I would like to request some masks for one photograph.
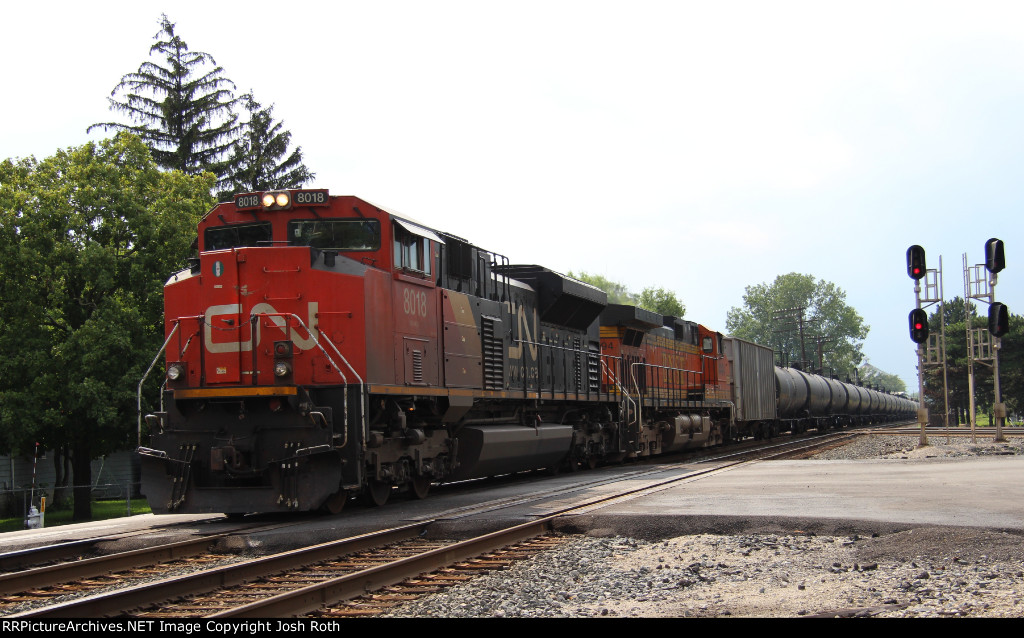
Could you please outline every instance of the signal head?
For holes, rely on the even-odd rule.
[[[1005,268],[1004,243],[1001,239],[991,238],[986,242],[985,247],[986,269],[992,273],[997,273]]]
[[[1007,306],[999,301],[991,304],[989,308],[988,327],[991,334],[995,337],[1003,337],[1009,330],[1009,315]]]
[[[918,308],[911,311],[909,315],[909,322],[910,334],[912,341],[919,344],[923,343],[928,339],[929,330],[927,316],[926,312],[922,309]]]
[[[911,245],[907,251],[907,267],[908,275],[913,279],[918,280],[924,277],[926,273],[926,267],[925,252],[922,246],[916,245]]]

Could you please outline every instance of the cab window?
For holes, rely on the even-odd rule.
[[[318,220],[293,220],[288,222],[288,236],[289,246],[308,246],[322,250],[345,251],[378,251],[381,243],[380,222],[374,219],[322,219]]]
[[[208,251],[221,250],[239,247],[253,247],[261,245],[270,245],[272,238],[272,227],[270,221],[252,224],[236,224],[207,228],[204,234],[204,250]]]
[[[409,270],[429,275],[431,273],[430,258],[430,240],[420,235],[412,233],[396,223],[394,227],[394,240],[393,244],[395,268]]]

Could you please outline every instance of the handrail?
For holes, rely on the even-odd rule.
[[[630,366],[630,373],[639,398],[642,394],[638,384],[635,368],[642,365],[645,368],[652,368],[697,375],[703,377],[704,373],[703,369],[699,370],[691,370],[641,362],[633,362]],[[641,399],[638,411],[638,419],[642,424],[642,406],[643,402]]]
[[[180,319],[174,320],[174,326],[139,382],[137,390],[137,412],[138,416],[137,429],[137,446],[141,446],[141,432],[142,418],[141,399],[142,387],[148,375],[156,364],[157,361],[166,348],[170,341],[178,330]]]
[[[321,337],[332,349],[338,357],[349,369],[358,380],[360,392],[360,416],[365,417],[365,383],[361,376],[327,336],[320,332],[314,332],[295,313],[250,313],[250,321],[263,317],[277,316],[287,318],[294,318],[307,333],[313,341],[314,345],[321,351],[341,378],[346,389],[343,393],[343,422],[345,437],[341,447],[347,445],[348,432],[347,387],[349,383],[341,368],[324,348],[321,344]],[[361,418],[362,423],[366,426],[366,419]],[[364,437],[369,433],[364,431]],[[255,339],[254,332],[251,338]]]
[[[614,373],[605,361],[606,355],[601,355],[599,360],[601,364],[608,376],[619,390],[627,403],[633,406],[633,412],[639,415],[639,411],[637,408],[637,404],[622,386]],[[631,426],[632,422],[626,424]]]

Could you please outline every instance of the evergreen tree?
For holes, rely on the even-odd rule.
[[[134,124],[112,122],[93,124],[88,130],[98,128],[128,131],[138,136],[149,146],[158,165],[163,168],[193,174],[209,171],[219,176],[223,173],[222,157],[230,148],[238,131],[237,118],[233,111],[236,101],[233,93],[234,83],[223,76],[223,70],[208,53],[189,51],[188,45],[175,33],[175,24],[162,14],[161,29],[154,37],[157,41],[150,49],[150,55],[164,56],[166,66],[146,61],[135,72],[125,75],[111,93],[110,109],[127,115]],[[114,99],[120,93],[124,93],[122,100]],[[214,66],[212,70],[206,71],[207,64]]]
[[[283,122],[274,122],[272,115],[273,105],[263,108],[255,101],[250,93],[242,98],[249,115],[249,120],[240,137],[234,142],[224,176],[219,183],[221,201],[227,200],[238,193],[279,189],[298,188],[315,177],[303,163],[301,147],[297,147],[288,155],[291,133],[283,128]]]

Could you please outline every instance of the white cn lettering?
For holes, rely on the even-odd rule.
[[[205,313],[204,330],[204,340],[208,353],[227,353],[252,351],[252,340],[241,340],[239,330],[241,326],[230,328],[217,326],[218,331],[226,329],[234,332],[236,341],[214,342],[214,318],[223,315],[238,315],[241,311],[241,304],[227,304],[223,305],[210,306]],[[316,346],[318,333],[315,327],[316,316],[318,312],[318,302],[309,302],[308,307],[308,314],[306,325],[311,328],[309,334],[300,326],[291,328],[288,336],[298,349],[308,350]],[[250,317],[254,315],[270,315],[261,317],[256,323],[256,346],[262,342],[263,319],[267,319],[284,334],[287,323],[286,318],[280,315],[277,310],[267,303],[261,303],[253,306],[250,312]]]
[[[531,359],[536,360],[538,352],[538,348],[533,339],[534,334],[539,334],[537,327],[537,316],[535,308],[532,314],[533,324],[533,333],[531,335],[530,324],[523,306],[517,306],[510,302],[509,304],[511,315],[518,315],[518,324],[520,336],[519,341],[519,345],[509,345],[507,357],[513,359],[520,359],[523,354],[523,346],[524,342],[528,349]]]

